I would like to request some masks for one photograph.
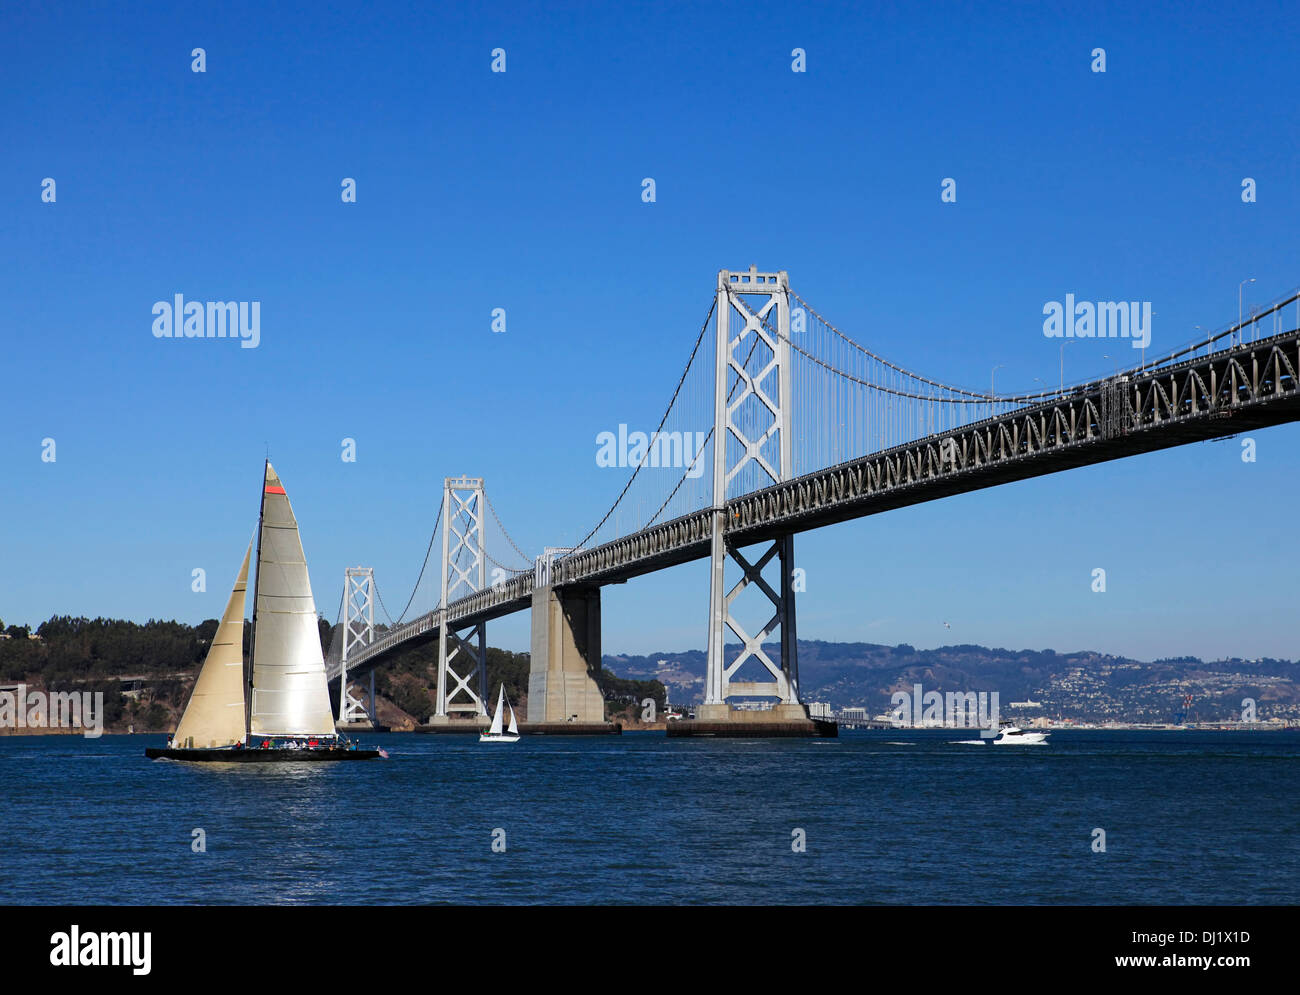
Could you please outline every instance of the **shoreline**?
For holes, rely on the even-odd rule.
[[[1158,726],[1135,724],[1131,725],[1075,725],[1042,727],[1037,730],[1055,733],[1080,731],[1085,732],[1255,732],[1259,733],[1300,731],[1300,727],[1272,724],[1240,725]],[[73,728],[22,728],[0,727],[0,738],[19,738],[27,736],[76,736],[91,740],[109,737],[171,736],[175,731],[161,730],[134,731],[104,729],[98,736],[85,736],[84,730]],[[949,727],[899,728],[879,728],[863,729],[850,726],[841,726],[841,732],[856,732],[860,731],[902,733],[928,732],[933,733],[971,733],[980,731],[980,727],[960,728]],[[666,733],[667,722],[623,727],[623,733]],[[419,733],[418,729],[389,729],[382,733],[364,730],[352,730],[353,735],[363,737],[369,735],[411,735]]]

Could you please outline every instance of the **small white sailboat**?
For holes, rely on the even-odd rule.
[[[511,705],[504,698],[504,684],[499,689],[499,696],[492,722],[488,731],[480,733],[480,742],[497,742],[510,743],[517,742],[520,737],[515,714]],[[508,725],[503,732],[503,705],[509,709],[509,718]]]

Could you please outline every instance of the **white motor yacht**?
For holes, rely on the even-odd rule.
[[[1045,745],[1049,732],[1026,732],[1013,725],[1005,725],[1000,730],[998,734],[992,741],[994,745]]]

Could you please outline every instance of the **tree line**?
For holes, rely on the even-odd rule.
[[[107,724],[134,725],[138,731],[170,729],[184,707],[220,622],[212,618],[195,625],[175,621],[151,620],[141,623],[118,619],[55,616],[37,626],[33,640],[28,626],[1,626],[0,655],[0,684],[25,682],[51,689],[104,690]],[[436,648],[426,645],[397,652],[376,673],[376,691],[422,723],[433,713],[437,667]],[[593,675],[605,696],[609,715],[632,714],[645,698],[655,699],[657,709],[662,709],[666,691],[659,681],[627,680],[604,669]],[[510,699],[518,704],[527,697],[530,654],[491,647],[487,649],[488,697],[495,698],[497,687],[503,684]],[[339,632],[321,617],[317,620],[324,653]],[[251,625],[244,624],[244,653],[249,654]]]

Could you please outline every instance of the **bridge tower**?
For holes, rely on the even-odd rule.
[[[373,568],[349,567],[345,571],[344,614],[343,623],[338,724],[369,721],[374,724],[374,700],[373,669],[371,673],[371,697],[369,713],[364,703],[349,692],[347,666],[350,650],[370,645],[374,639],[374,604],[375,592]]]
[[[697,712],[699,721],[752,720],[759,722],[810,722],[798,693],[793,535],[781,536],[752,560],[726,540],[727,489],[743,470],[767,484],[781,483],[795,476],[793,457],[789,285],[786,271],[761,273],[752,265],[748,272],[720,271],[717,282],[712,535],[709,631],[704,705]],[[773,616],[758,632],[750,634],[732,613],[733,601],[752,584],[772,603]],[[776,698],[772,711],[739,711],[728,705],[728,698]],[[735,679],[742,666],[754,659],[766,670],[765,680],[746,681]],[[723,649],[728,628],[742,643],[739,656],[728,666]],[[779,592],[763,578],[763,569],[776,557],[780,571]],[[739,565],[743,574],[729,591],[724,585],[727,558]],[[780,628],[780,663],[772,660],[762,644]],[[756,354],[759,361],[747,369],[747,360]],[[733,313],[738,327],[733,335]]]
[[[439,629],[437,697],[435,713],[431,720],[435,725],[448,722],[452,713],[486,714],[484,703],[486,695],[486,641],[485,622],[459,632],[452,631],[447,621],[447,607],[451,601],[484,589],[486,581],[486,562],[483,531],[484,479],[461,476],[444,480],[441,591],[442,619]],[[469,557],[466,564],[459,563],[463,556]]]

